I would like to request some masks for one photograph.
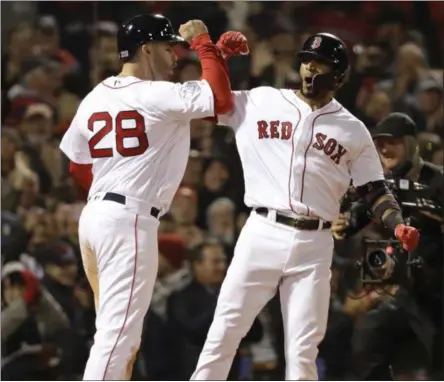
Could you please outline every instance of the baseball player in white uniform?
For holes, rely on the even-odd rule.
[[[190,149],[190,119],[212,117],[217,113],[229,111],[232,107],[232,95],[225,63],[219,51],[211,41],[205,24],[197,19],[181,26],[179,31],[182,37],[176,35],[168,19],[158,15],[138,15],[122,25],[118,33],[118,45],[123,67],[119,75],[108,78],[94,88],[82,102],[72,123],[59,146],[71,161],[71,173],[87,188],[92,181],[87,205],[82,212],[79,225],[79,235],[84,267],[96,299],[96,334],[84,375],[84,380],[130,380],[133,363],[140,344],[143,320],[150,302],[158,267],[157,231],[160,217],[167,212],[184,173]],[[171,44],[185,40],[191,43],[191,48],[197,50],[203,67],[202,80],[180,84],[167,82],[176,60]]]
[[[329,276],[333,250],[331,223],[339,213],[339,201],[349,186],[351,178],[360,195],[371,204],[374,215],[393,231],[407,249],[411,250],[417,245],[418,233],[414,228],[404,225],[399,207],[385,183],[380,161],[370,135],[363,123],[355,117],[333,98],[334,91],[341,85],[349,65],[346,46],[338,37],[329,34],[320,33],[307,38],[299,55],[302,86],[299,91],[261,87],[248,91],[234,91],[235,106],[232,113],[218,116],[219,123],[233,127],[243,167],[245,183],[245,204],[253,209],[238,239],[233,259],[221,289],[214,318],[192,380],[222,380],[226,379],[239,343],[251,326],[255,317],[279,288],[285,335],[286,380],[317,380],[316,361],[318,345],[323,338],[326,328],[330,294]],[[221,45],[226,45],[233,55],[233,41],[242,41],[236,32],[227,32],[221,39]]]

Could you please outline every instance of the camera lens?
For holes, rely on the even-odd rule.
[[[377,250],[368,254],[368,261],[369,265],[373,268],[377,268],[381,267],[385,264],[387,260],[387,256],[384,250]]]
[[[369,273],[373,279],[379,279],[386,280],[390,278],[393,273],[395,265],[395,261],[384,249],[379,249],[372,252],[368,253],[366,258],[367,268]]]

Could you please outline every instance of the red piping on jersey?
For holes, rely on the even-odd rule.
[[[115,343],[110,353],[104,372],[102,380],[105,380],[106,374],[108,370],[111,358],[118,344],[120,338],[126,326],[130,308],[132,301],[135,284],[136,274],[137,270],[138,250],[138,237],[137,233],[138,215],[136,215],[134,226],[135,250],[135,254],[133,271],[131,289],[127,307],[125,312],[125,316],[123,324],[118,335]]]
[[[303,204],[304,181],[305,177],[306,165],[306,159],[307,153],[311,145],[313,139],[315,122],[321,116],[323,116],[337,113],[338,112],[342,109],[342,105],[340,108],[334,111],[330,112],[322,113],[316,116],[313,121],[312,123],[312,127],[311,136],[309,144],[306,149],[304,155],[304,165],[302,175],[302,182],[300,198],[300,202]],[[308,206],[306,206],[307,208],[307,215],[309,215],[310,214],[310,210]]]
[[[294,212],[295,212],[292,205],[291,198],[291,188],[292,170],[294,154],[295,147],[294,140],[294,135],[298,127],[301,120],[301,113],[298,107],[296,107],[299,115],[299,119],[294,129],[291,137],[292,143],[292,148],[291,155],[289,172],[288,181],[288,197],[290,209]]]
[[[86,191],[89,191],[93,180],[92,168],[92,164],[80,164],[70,161],[69,167],[69,171],[74,179],[78,185]]]
[[[144,80],[139,80],[134,82],[133,82],[129,84],[124,85],[119,87],[113,87],[109,85],[108,85],[104,82],[101,83],[102,85],[106,87],[114,90],[121,89],[128,87],[135,84],[143,82],[148,82]]]

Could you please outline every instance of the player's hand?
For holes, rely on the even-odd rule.
[[[397,224],[395,231],[395,235],[400,241],[403,247],[406,251],[410,251],[414,250],[417,246],[419,241],[419,236],[420,238],[419,232],[416,228],[404,225],[405,224]]]
[[[242,33],[233,31],[229,31],[222,34],[216,44],[223,54],[227,59],[233,56],[244,55],[249,54],[249,48],[247,43],[247,39]]]
[[[191,20],[186,23],[181,25],[179,29],[179,33],[182,38],[189,43],[196,37],[203,34],[208,34],[208,30],[206,26],[203,21],[199,20]]]
[[[333,223],[331,230],[335,239],[339,240],[343,238],[346,230],[349,226],[349,222],[347,217],[343,214],[339,214],[337,218]]]

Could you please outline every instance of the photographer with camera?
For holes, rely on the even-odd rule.
[[[380,261],[381,267],[396,266],[396,257],[405,258],[402,267],[410,269],[410,278],[405,282],[400,279],[383,281],[385,285],[391,285],[396,291],[392,298],[385,298],[374,310],[370,310],[359,323],[355,331],[353,339],[352,379],[375,378],[374,374],[375,370],[386,370],[395,379],[404,379],[416,380],[426,378],[440,378],[442,372],[443,294],[443,218],[442,214],[443,174],[442,168],[425,161],[420,157],[416,134],[416,127],[411,118],[401,113],[392,113],[377,125],[372,134],[382,162],[391,189],[402,209],[403,215],[410,225],[418,229],[421,233],[418,247],[407,256],[401,249],[392,255],[383,246],[370,261],[367,253],[363,265],[370,268]],[[359,202],[353,204],[351,210],[341,214],[332,228],[333,234],[338,243],[358,232],[372,221],[367,206]],[[350,200],[346,196],[347,204],[351,205]],[[396,248],[389,245],[390,251]]]
[[[69,321],[60,307],[41,284],[35,275],[18,262],[9,262],[2,268],[2,318],[1,322],[2,370],[2,380],[49,380],[58,378],[59,373],[58,367],[61,355],[59,349],[54,344],[54,336],[69,327]]]

